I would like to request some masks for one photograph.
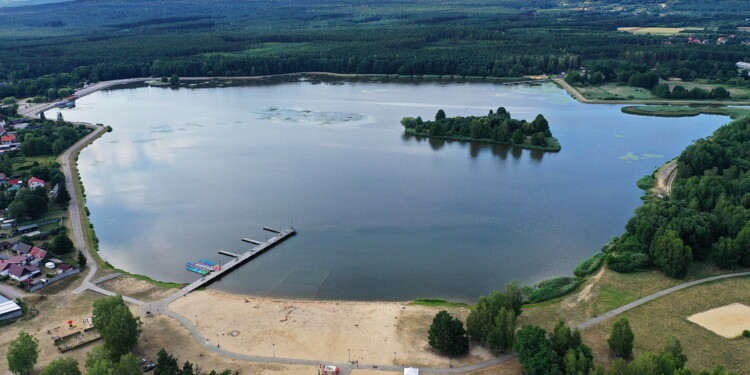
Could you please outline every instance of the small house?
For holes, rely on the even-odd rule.
[[[16,229],[17,232],[22,235],[29,235],[34,232],[38,231],[38,225],[36,224],[28,224],[30,225],[21,226]],[[31,245],[27,245],[25,246],[29,246]]]
[[[14,134],[8,134],[1,137],[0,138],[0,143],[6,144],[10,144],[16,142],[16,135]]]
[[[30,279],[36,275],[41,273],[39,267],[33,266],[23,266],[16,264],[10,266],[8,274],[11,278],[17,281],[24,281]]]
[[[35,177],[31,177],[28,182],[28,187],[33,190],[39,187],[44,187],[45,181],[42,180]]]
[[[30,262],[31,265],[38,266],[47,256],[47,251],[44,250],[37,247],[34,247],[29,251],[29,255],[33,257],[32,258]]]
[[[17,253],[19,255],[25,255],[29,253],[33,247],[34,246],[21,242],[17,242],[16,244],[11,247],[11,249]]]

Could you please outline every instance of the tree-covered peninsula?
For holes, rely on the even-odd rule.
[[[406,117],[401,120],[407,134],[449,140],[505,144],[528,149],[555,152],[561,149],[558,140],[552,136],[547,120],[540,114],[531,122],[511,118],[510,113],[503,107],[499,107],[495,113],[491,109],[487,116],[475,116],[447,118],[445,113],[442,109],[438,110],[434,121],[425,121],[420,117]]]

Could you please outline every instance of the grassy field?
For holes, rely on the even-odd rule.
[[[750,114],[750,109],[733,107],[698,107],[682,106],[660,105],[653,105],[651,106],[629,106],[621,108],[622,113],[646,116],[667,117],[691,117],[703,114],[726,115],[733,119],[742,118]]]
[[[722,364],[727,370],[743,373],[750,367],[750,346],[747,338],[726,339],[685,319],[690,315],[736,302],[750,305],[750,278],[737,278],[697,286],[676,292],[624,313],[629,320],[635,335],[634,353],[659,351],[663,347],[670,335],[674,335],[680,339],[684,352],[688,357],[687,367],[694,369],[712,368]],[[585,341],[591,345],[597,359],[604,364],[610,361],[609,351],[606,345],[606,339],[610,334],[613,318],[606,322],[586,330],[583,334]]]
[[[684,81],[671,79],[667,81],[660,80],[660,84],[668,84],[671,89],[678,85],[683,87],[688,90],[697,87],[709,91],[718,86],[722,86],[728,90],[733,100],[745,100],[750,98],[750,88],[733,86],[711,84],[704,80],[688,81]]]
[[[687,30],[703,30],[703,28],[695,27],[618,27],[616,31],[621,31],[628,32],[634,34],[642,34],[665,35],[675,35]]]
[[[611,99],[625,100],[629,99],[642,100],[658,99],[648,90],[640,88],[625,86],[620,86],[615,83],[608,83],[597,86],[583,87],[576,87],[586,98],[594,100],[613,100]]]

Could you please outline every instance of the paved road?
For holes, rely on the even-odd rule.
[[[8,285],[4,284],[0,284],[0,294],[11,300],[15,300],[17,298],[24,298],[27,294],[22,290],[13,286]]]
[[[96,284],[102,283],[102,282],[110,280],[118,277],[122,275],[122,273],[118,272],[112,274],[101,277],[91,281],[91,283]]]

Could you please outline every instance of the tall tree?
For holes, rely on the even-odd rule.
[[[41,370],[40,375],[82,375],[82,374],[79,368],[79,364],[77,360],[73,358],[58,358],[50,363]]]
[[[430,327],[428,335],[428,339],[430,346],[440,352],[453,357],[461,355],[468,351],[468,338],[462,322],[457,318],[452,317],[447,311],[443,310],[436,314]]]
[[[562,373],[559,367],[560,359],[551,346],[550,342],[546,337],[546,331],[538,326],[526,325],[516,333],[516,339],[513,348],[518,352],[519,360],[529,375],[558,375]]]
[[[495,323],[493,328],[489,333],[487,341],[491,350],[498,352],[508,352],[513,347],[516,322],[516,316],[514,312],[504,307],[500,309],[495,318]]]
[[[442,120],[446,118],[446,115],[443,109],[439,109],[436,114],[435,116],[435,120],[437,121]]]
[[[157,365],[155,369],[154,375],[180,375],[180,368],[177,359],[170,354],[163,348],[157,353]]]
[[[679,369],[683,368],[688,359],[686,355],[683,353],[681,343],[678,338],[674,336],[670,336],[670,337],[662,352],[663,355],[670,354],[674,361],[675,367]]]
[[[104,342],[104,346],[110,356],[110,360],[113,362],[117,361],[122,356],[132,351],[137,345],[137,341],[141,331],[140,328],[141,322],[139,318],[133,316],[132,312],[124,303],[122,296],[118,295],[95,301],[92,322],[99,332]]]
[[[654,261],[665,274],[671,277],[682,278],[686,275],[692,260],[692,252],[690,247],[686,246],[675,230],[662,228],[657,232],[652,243],[650,251]]]
[[[16,338],[10,342],[7,354],[7,360],[10,371],[14,374],[30,374],[38,360],[39,348],[38,340],[22,330]]]
[[[623,317],[616,321],[613,325],[610,337],[607,341],[612,352],[615,355],[622,358],[628,358],[631,356],[633,347],[634,335],[631,329],[628,319]]]

